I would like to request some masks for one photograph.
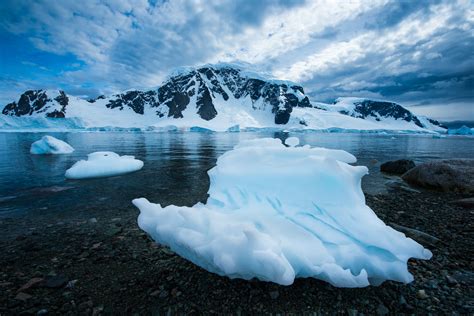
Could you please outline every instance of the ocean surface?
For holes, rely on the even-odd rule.
[[[76,149],[74,153],[66,155],[32,155],[29,151],[31,143],[41,138],[45,133],[0,133],[0,217],[24,216],[33,213],[37,215],[43,212],[85,212],[92,208],[132,208],[131,199],[145,197],[151,201],[165,206],[170,204],[190,206],[200,201],[206,201],[209,182],[207,171],[214,166],[217,159],[221,154],[233,148],[240,140],[264,137],[285,138],[291,136],[300,137],[300,144],[347,150],[358,158],[357,164],[368,166],[370,174],[364,177],[362,187],[367,194],[390,193],[387,183],[393,179],[379,172],[380,164],[389,160],[405,158],[413,159],[416,163],[441,158],[474,158],[474,137],[453,136],[442,138],[434,138],[430,135],[393,135],[342,133],[298,133],[264,132],[221,133],[177,132],[152,133],[140,132],[72,132],[70,133],[46,133],[68,143]],[[94,151],[113,151],[121,155],[133,155],[144,162],[144,168],[137,172],[116,177],[82,180],[67,180],[64,176],[65,171],[77,161]]]

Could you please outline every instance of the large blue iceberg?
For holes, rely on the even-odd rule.
[[[296,277],[311,277],[323,280],[339,287],[362,287],[379,284],[385,280],[393,280],[407,283],[414,279],[407,269],[407,261],[410,257],[428,259],[433,255],[421,245],[383,223],[367,205],[361,187],[361,179],[368,171],[367,167],[349,165],[357,161],[354,156],[344,151],[298,145],[298,141],[292,138],[288,148],[280,140],[267,138],[243,142],[230,151],[220,156],[215,167],[209,171],[210,181],[209,198],[206,204],[199,203],[191,207],[170,205],[165,207],[142,198],[132,201],[140,210],[138,225],[158,242],[168,246],[176,253],[211,272],[232,278],[257,279],[288,285],[293,283]]]

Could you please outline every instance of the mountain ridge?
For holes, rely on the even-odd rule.
[[[78,117],[90,121],[90,125],[101,124],[100,120],[91,117],[85,112],[94,112],[99,116],[104,117],[104,108],[110,111],[106,116],[120,116],[124,113],[129,113],[130,120],[134,115],[147,116],[146,120],[136,119],[139,124],[154,124],[154,122],[166,121],[173,125],[173,119],[181,125],[185,123],[212,128],[214,122],[223,121],[221,125],[239,125],[260,127],[294,125],[303,129],[315,127],[311,122],[330,114],[321,111],[336,113],[358,119],[389,124],[391,129],[412,129],[435,129],[443,127],[439,122],[426,118],[421,119],[402,106],[393,102],[351,98],[340,98],[332,105],[311,102],[301,85],[288,81],[269,78],[229,64],[210,65],[182,70],[169,77],[158,88],[149,90],[130,90],[109,96],[101,96],[87,101],[71,96],[60,90],[28,90],[20,96],[19,100],[6,105],[2,111],[4,115],[21,117],[36,116],[50,118]],[[111,120],[110,125],[124,123]],[[367,123],[372,130],[376,127]],[[335,127],[339,127],[335,118]],[[339,120],[347,121],[347,117]]]

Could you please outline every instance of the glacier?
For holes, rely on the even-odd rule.
[[[385,279],[408,283],[414,279],[407,269],[407,260],[411,258],[428,259],[432,256],[431,252],[413,240],[383,223],[365,203],[365,198],[361,188],[361,179],[369,170],[364,166],[353,166],[357,158],[345,151],[298,145],[298,140],[290,139],[288,148],[278,139],[265,138],[244,141],[218,158],[216,166],[208,172],[210,179],[209,197],[206,204],[198,203],[192,207],[170,205],[165,207],[150,202],[144,198],[134,199],[133,203],[140,211],[137,224],[158,243],[168,246],[179,255],[208,271],[231,278],[256,279],[290,286],[297,277],[310,277],[324,280],[337,287],[362,287],[381,284]]]
[[[65,177],[69,179],[83,179],[105,177],[120,175],[140,170],[144,164],[141,160],[137,160],[134,156],[126,156],[128,155],[121,156],[113,152],[103,151],[88,154],[88,160],[81,160],[77,162],[65,172]]]
[[[65,142],[61,140],[55,138],[51,136],[46,135],[39,140],[35,142],[31,145],[30,152],[32,154],[40,155],[43,154],[68,154],[73,152],[74,148]]]
[[[474,135],[474,128],[470,128],[464,125],[463,126],[457,129],[449,129],[447,132],[448,135]]]

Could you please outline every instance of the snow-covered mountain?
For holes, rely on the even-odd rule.
[[[403,121],[409,123],[413,124],[421,128],[427,128],[436,130],[440,128],[446,129],[440,122],[423,116],[417,116],[402,106],[396,103],[382,100],[374,100],[362,98],[350,97],[340,97],[331,105],[319,104],[320,108],[332,111],[336,111],[345,115],[370,121],[390,123],[399,123]]]
[[[17,102],[13,102],[6,105],[2,112],[2,114],[14,116],[24,116],[41,115],[50,118],[64,118],[65,116],[66,107],[70,101],[64,91],[46,90],[28,90],[22,94]]]
[[[52,124],[46,118],[64,118],[75,121],[73,125],[84,128],[99,127],[162,127],[167,126],[188,127],[197,126],[219,131],[238,125],[242,128],[251,127],[257,128],[272,127],[304,129],[320,129],[335,128],[369,130],[381,130],[385,129],[422,131],[439,129],[439,123],[431,120],[420,118],[398,104],[386,102],[348,98],[341,98],[333,105],[311,102],[305,94],[303,87],[291,82],[278,80],[249,71],[243,67],[229,64],[219,64],[181,70],[168,78],[159,88],[147,91],[131,90],[107,97],[103,96],[88,101],[68,95],[62,91],[46,90],[29,90],[22,94],[18,101],[8,104],[4,107],[0,121],[0,128],[14,128],[26,123],[31,127]],[[22,117],[21,123],[11,117]],[[55,121],[60,125],[65,121]]]

